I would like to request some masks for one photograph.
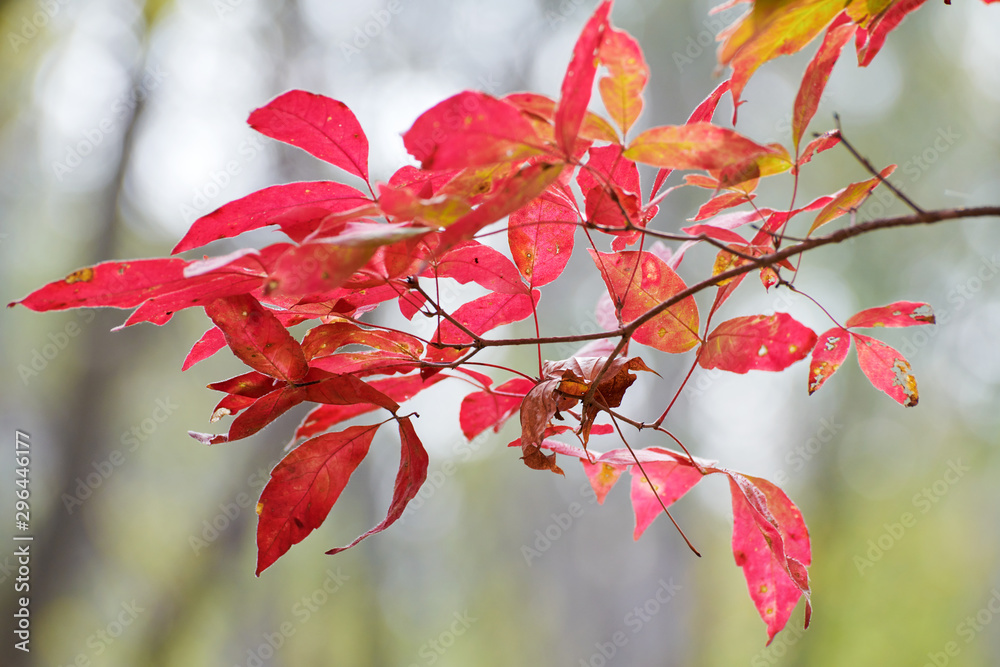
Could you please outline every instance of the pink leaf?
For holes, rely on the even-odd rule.
[[[663,261],[651,253],[631,251],[615,253],[602,253],[589,249],[590,255],[601,272],[612,298],[619,306],[621,320],[626,323],[633,321],[687,287],[679,276]],[[635,341],[669,353],[679,353],[689,350],[698,343],[699,318],[697,305],[693,297],[688,297],[638,327],[633,337]]]
[[[645,131],[633,140],[623,155],[638,162],[669,169],[702,169],[711,171],[724,169],[758,157],[776,153],[774,148],[761,145],[729,129],[702,122],[685,125],[656,127]]]
[[[811,610],[809,599],[810,591],[807,568],[811,561],[811,549],[808,532],[799,510],[778,487],[765,480],[720,470],[730,477],[734,521],[732,545],[736,564],[743,569],[751,598],[767,627],[768,644],[786,624],[799,598],[806,595],[806,609],[805,626],[809,625]]]
[[[800,86],[795,102],[792,123],[792,133],[794,145],[797,154],[801,139],[816,111],[833,67],[837,61],[844,45],[854,34],[856,27],[845,12],[839,15],[829,26],[821,46],[807,67]]]
[[[452,278],[463,284],[473,282],[493,292],[509,294],[526,294],[529,290],[522,280],[519,271],[512,261],[496,250],[477,241],[467,241],[447,251],[436,264],[436,269],[426,274]]]
[[[845,359],[850,349],[851,341],[850,335],[846,330],[839,327],[835,327],[820,335],[813,349],[808,379],[808,391],[810,395],[820,388],[839,368]]]
[[[737,317],[720,324],[708,336],[698,359],[699,365],[708,369],[716,368],[741,374],[753,370],[780,371],[806,357],[813,348],[817,339],[815,333],[784,312],[769,316],[760,315]]]
[[[631,497],[635,518],[634,540],[637,540],[651,523],[663,513],[663,508],[656,497],[658,494],[664,505],[668,507],[677,500],[702,479],[702,473],[692,466],[676,462],[651,463],[643,463],[643,468],[649,477],[648,482],[637,464],[631,467]],[[649,484],[650,480],[657,490],[655,495]]]
[[[627,466],[617,466],[601,462],[590,463],[585,459],[581,458],[581,463],[595,493],[597,502],[602,505],[608,493],[620,477],[625,470]]]
[[[905,327],[935,323],[935,317],[931,306],[925,303],[900,301],[884,306],[866,309],[852,316],[846,323],[846,327]]]
[[[885,393],[905,407],[912,407],[918,404],[919,395],[915,378],[911,373],[911,367],[908,361],[895,349],[873,338],[852,332],[851,335],[854,340],[860,367],[873,386]]]
[[[544,195],[509,215],[508,240],[514,261],[519,271],[528,281],[532,289],[552,282],[562,274],[573,252],[576,224],[579,220],[579,214],[565,202],[555,197]]]

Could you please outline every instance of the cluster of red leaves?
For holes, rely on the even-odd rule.
[[[586,451],[590,435],[616,431],[594,418],[615,409],[646,363],[626,353],[631,341],[672,355],[697,350],[694,364],[739,373],[782,370],[811,354],[809,393],[819,388],[840,366],[854,340],[862,370],[874,385],[905,406],[918,402],[909,364],[894,348],[850,329],[933,323],[929,305],[906,302],[865,310],[819,336],[786,313],[738,316],[710,328],[712,317],[754,268],[767,289],[795,270],[788,262],[757,262],[779,249],[787,224],[802,213],[816,212],[808,233],[857,208],[893,169],[788,211],[754,205],[759,179],[789,171],[797,179],[800,167],[841,140],[835,131],[800,145],[841,48],[854,36],[860,64],[870,63],[890,31],[924,0],[762,0],[721,36],[720,60],[734,72],[682,124],[649,128],[628,141],[627,136],[641,112],[649,71],[637,41],[609,25],[610,0],[592,14],[577,42],[557,101],[531,92],[497,97],[467,90],[422,113],[402,139],[419,166],[405,166],[373,188],[368,170],[368,140],[354,114],[341,102],[302,91],[287,92],[251,114],[249,123],[264,135],[296,146],[360,179],[366,190],[331,181],[290,183],[262,189],[198,219],[174,249],[174,255],[269,226],[281,231],[288,241],[196,261],[176,258],[108,262],[85,268],[35,291],[17,303],[38,311],[100,306],[134,309],[123,326],[147,321],[162,326],[179,310],[201,306],[213,323],[184,360],[185,370],[227,346],[251,371],[208,386],[224,394],[211,419],[233,418],[226,434],[191,434],[208,445],[249,437],[301,402],[315,404],[294,434],[298,445],[275,467],[258,503],[258,575],[324,521],[384,423],[395,420],[401,444],[400,466],[387,518],[340,551],[396,522],[425,479],[428,459],[409,416],[400,415],[400,403],[450,376],[477,385],[461,404],[461,429],[470,439],[520,413],[522,458],[529,467],[560,472],[556,453],[580,459],[600,501],[628,468],[638,538],[658,514],[709,473],[729,478],[734,513],[733,550],[770,639],[784,626],[800,596],[809,597],[810,541],[800,511],[774,484],[663,448]],[[580,230],[607,291],[607,339],[589,343],[570,359],[546,362],[533,379],[523,374],[500,384],[466,366],[483,347],[505,343],[483,335],[503,325],[539,316],[540,289],[563,274]],[[822,44],[806,70],[793,110],[792,153],[780,144],[764,145],[711,121],[721,97],[728,91],[737,105],[749,76],[766,60],[801,49],[822,32]],[[687,240],[671,252],[659,243],[644,249],[659,204],[674,188],[662,189],[673,170],[692,170],[677,187],[702,187],[713,193],[680,237]],[[430,340],[361,319],[366,313],[393,301],[405,318],[432,317],[438,326]],[[701,242],[719,248],[709,283],[693,289],[676,273],[687,249]],[[425,287],[443,279],[480,285],[488,293],[446,312]],[[505,218],[509,256],[476,239],[484,228]],[[637,162],[659,168],[648,198],[642,195]],[[386,421],[331,430],[345,421],[383,408]],[[714,286],[717,293],[704,319],[693,294]],[[594,79],[608,119],[589,110]],[[304,322],[314,324],[298,341],[288,329]],[[596,233],[608,235],[610,252],[598,250]],[[572,431],[582,448],[554,438]],[[748,238],[736,230],[752,223],[757,230]]]

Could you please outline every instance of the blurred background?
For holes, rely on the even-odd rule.
[[[45,666],[524,665],[1000,665],[1000,393],[1000,232],[994,219],[884,232],[808,255],[797,284],[839,317],[901,299],[931,302],[938,326],[878,332],[911,361],[922,392],[919,407],[905,410],[867,384],[852,356],[815,396],[807,397],[805,362],[780,375],[697,372],[666,423],[696,454],[780,483],[806,516],[813,540],[813,627],[802,633],[802,604],[770,647],[730,548],[731,517],[727,484],[710,477],[675,506],[675,516],[705,557],[696,559],[664,518],[635,543],[626,479],[598,507],[579,466],[565,460],[566,478],[526,469],[506,443],[517,437],[515,424],[467,443],[457,425],[458,404],[467,387],[445,383],[416,403],[418,430],[431,455],[430,478],[399,524],[336,558],[322,553],[376,524],[386,508],[398,458],[396,436],[380,438],[325,524],[256,579],[254,503],[303,412],[295,411],[248,441],[208,449],[187,436],[187,430],[207,431],[216,396],[204,385],[244,372],[225,352],[181,374],[185,353],[208,326],[202,312],[184,311],[162,328],[146,325],[111,333],[126,317],[121,311],[3,312],[0,502],[14,535],[15,430],[31,435],[31,654],[14,651],[11,631],[3,633],[0,664]],[[0,296],[5,304],[80,267],[110,259],[165,256],[196,217],[270,183],[345,177],[331,166],[253,133],[244,123],[248,113],[287,89],[302,88],[342,100],[355,112],[371,141],[372,175],[382,181],[408,160],[399,136],[422,111],[459,90],[557,92],[575,40],[594,0],[444,0],[254,1],[19,0],[0,3]],[[838,111],[847,137],[877,165],[900,164],[892,180],[925,208],[997,204],[1000,194],[1000,8],[974,3],[925,6],[894,32],[870,68],[859,70],[845,50],[811,129],[829,130]],[[618,0],[612,21],[639,38],[653,71],[639,128],[681,122],[716,84],[713,35],[741,12],[708,15],[710,3]],[[757,140],[789,142],[792,101],[812,48],[762,67],[746,91],[737,129]],[[584,256],[569,266],[576,273],[542,291],[543,326],[548,334],[596,331],[594,304],[604,286]],[[642,373],[622,410],[637,418],[656,418],[691,362],[635,348],[664,378]],[[748,280],[723,316],[786,311],[821,332],[830,322],[807,300]],[[804,170],[800,203],[869,176],[842,148],[821,155]],[[706,197],[683,189],[665,201],[655,227],[676,231]],[[14,541],[0,547],[0,607],[8,624],[16,607]],[[906,207],[883,194],[868,201],[858,220],[906,213]],[[712,252],[691,252],[680,271],[690,281],[710,270]],[[790,183],[783,179],[762,189],[758,204],[786,207]],[[530,349],[499,358],[531,372]],[[270,231],[237,242],[269,244]],[[551,347],[547,358],[565,358],[574,350]],[[659,439],[635,437],[632,445],[663,445]],[[725,124],[733,111],[726,101],[716,119]]]

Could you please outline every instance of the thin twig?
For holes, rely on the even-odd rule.
[[[922,208],[917,205],[907,196],[882,176],[880,172],[848,142],[843,133],[839,115],[834,112],[834,117],[838,132],[840,137],[840,141],[857,160],[875,177],[909,207],[918,214],[924,214],[925,212]]]

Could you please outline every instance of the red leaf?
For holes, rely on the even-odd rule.
[[[294,439],[308,438],[323,432],[336,425],[349,419],[378,409],[378,405],[365,403],[356,403],[343,405],[327,404],[319,405],[307,414],[295,432]],[[445,374],[439,374],[423,380],[419,375],[386,378],[370,381],[369,386],[395,401],[401,403],[408,400],[423,390],[447,378]]]
[[[376,246],[372,244],[351,245],[330,243],[307,243],[300,246],[292,246],[276,260],[267,281],[265,294],[269,297],[278,296],[303,296],[329,292],[340,287],[359,269],[366,264],[375,252]]]
[[[528,281],[532,289],[552,282],[561,275],[573,253],[576,226],[580,216],[569,204],[555,197],[544,195],[509,215],[508,240],[514,261],[519,271]]]
[[[571,157],[589,103],[597,66],[597,58],[608,24],[608,17],[612,4],[611,0],[605,0],[595,11],[585,26],[574,48],[573,54],[562,83],[560,100],[554,116],[556,142],[566,155]]]
[[[698,358],[699,365],[707,369],[717,368],[741,374],[751,370],[780,371],[806,357],[813,348],[817,339],[815,333],[785,313],[777,313],[770,316],[759,315],[738,317],[722,323],[709,334]]]
[[[510,214],[533,201],[558,179],[563,168],[562,164],[543,164],[531,164],[519,170],[514,176],[507,180],[496,194],[477,208],[446,229],[440,236],[439,248],[445,249],[471,238],[485,226]]]
[[[535,386],[534,382],[524,378],[514,378],[492,389],[470,393],[462,401],[460,411],[460,423],[463,433],[470,441],[486,429],[492,427],[497,433],[503,424],[519,409],[524,396]]]
[[[935,316],[930,305],[925,303],[900,301],[884,306],[866,309],[852,316],[846,323],[846,327],[905,327],[935,323]]]
[[[423,352],[423,345],[419,339],[402,332],[379,329],[366,329],[352,322],[340,321],[314,327],[303,337],[302,348],[306,358],[311,360],[334,354],[340,348],[347,345],[361,345],[387,352],[402,353],[415,359],[419,359]]]
[[[370,199],[354,188],[336,182],[319,181],[315,182],[300,182],[268,187],[226,204],[194,222],[189,230],[173,250],[173,254],[200,247],[217,240],[234,237],[240,234],[270,225],[314,222],[318,226],[319,222],[328,215],[351,210],[371,203]]]
[[[470,212],[470,204],[461,199],[441,194],[428,198],[419,197],[408,188],[394,188],[385,184],[379,184],[379,205],[381,212],[399,222],[416,220],[431,227],[440,227],[449,225]]]
[[[832,130],[821,135],[810,142],[801,153],[798,159],[797,164],[799,167],[811,161],[814,155],[834,147],[840,142],[840,133],[836,130]]]
[[[150,259],[103,263],[75,271],[63,279],[49,283],[20,300],[10,303],[8,307],[19,303],[37,312],[83,307],[105,307],[130,308],[138,305],[152,296],[178,290],[189,282],[183,275],[187,261],[179,259]]]
[[[909,13],[914,11],[922,5],[927,0],[897,0],[889,4],[884,10],[867,22],[857,32],[856,45],[859,65],[863,67],[867,66],[881,49],[889,32],[896,28]],[[996,0],[987,0],[988,3]]]
[[[251,371],[242,375],[220,382],[209,384],[207,388],[228,393],[216,406],[210,418],[213,423],[225,417],[235,415],[252,405],[258,399],[273,391],[283,384],[271,377],[255,371]],[[197,439],[210,445],[216,436],[206,435]],[[222,436],[221,442],[226,441],[226,436]]]
[[[851,341],[849,334],[846,330],[839,327],[835,327],[820,335],[813,349],[808,379],[808,391],[810,395],[820,388],[839,368],[845,359],[850,349]]]
[[[196,342],[183,362],[182,371],[184,371],[201,361],[213,355],[221,349],[226,346],[225,334],[217,327],[213,326]]]
[[[723,227],[707,224],[699,224],[683,228],[682,231],[693,236],[698,236],[702,235],[725,243],[734,244],[746,245],[747,241],[737,233]]]
[[[238,401],[234,404],[221,402],[213,415],[213,420],[217,420],[226,415],[239,413],[231,424],[227,434],[208,434],[189,431],[191,437],[206,445],[213,445],[236,441],[254,435],[290,409],[303,401],[305,397],[300,387],[286,384],[281,384],[271,391],[248,405],[245,401]],[[226,412],[219,412],[223,407]]]
[[[465,91],[443,101],[420,116],[403,136],[404,144],[408,152],[421,162],[421,167],[426,170],[461,169],[504,162],[516,162],[543,152],[542,142],[531,125],[514,106],[481,92]]]
[[[303,350],[313,367],[342,374],[367,375],[379,371],[389,373],[407,372],[419,365],[425,348],[420,340],[402,332],[374,329],[364,329],[354,323],[341,321],[315,327],[307,333],[303,340]],[[359,345],[369,347],[372,351],[354,351],[335,354],[340,348],[349,345]]]
[[[551,124],[554,120],[557,105],[555,101],[545,96],[534,93],[514,93],[506,96],[504,100],[514,105],[529,117]],[[587,111],[579,131],[580,139],[587,141],[601,141],[613,143],[618,142],[618,135],[608,121],[592,112]],[[574,149],[575,154],[582,142],[578,142]],[[550,128],[549,132],[554,136],[554,129]]]
[[[808,232],[810,234],[818,228],[850,211],[855,210],[862,204],[881,181],[894,172],[896,165],[890,165],[880,172],[881,178],[876,177],[860,182],[850,184],[833,195],[833,199],[818,213]]]
[[[293,407],[304,401],[335,405],[372,405],[382,407],[395,414],[399,407],[395,401],[370,385],[351,375],[337,375],[314,367],[299,385],[284,384],[256,400],[234,419],[227,434],[217,435],[188,432],[192,437],[204,444],[211,445],[235,441],[255,434]]]
[[[726,209],[752,201],[757,196],[752,194],[748,195],[742,192],[725,192],[713,198],[701,206],[692,221],[701,221],[712,217]]]
[[[479,335],[502,325],[526,319],[532,315],[533,307],[541,294],[535,289],[530,296],[526,294],[511,294],[493,293],[482,296],[462,305],[451,316],[475,334]],[[461,344],[471,342],[471,338],[449,321],[442,321],[432,341],[448,344]],[[457,358],[462,353],[450,348],[432,348],[429,356],[436,361]]]
[[[463,284],[473,282],[493,292],[509,294],[528,293],[528,288],[522,280],[519,271],[512,261],[496,250],[477,241],[468,241],[447,251],[438,261],[433,271],[428,271],[427,275],[452,278]]]
[[[885,393],[905,407],[912,407],[918,404],[919,396],[916,381],[911,372],[911,365],[898,351],[884,343],[873,338],[852,332],[851,335],[854,340],[860,367],[873,386]]]
[[[185,268],[186,282],[178,289],[150,297],[135,310],[118,329],[142,322],[150,322],[157,325],[162,325],[169,321],[176,312],[192,307],[201,307],[219,298],[249,293],[259,288],[266,278],[266,273],[255,250],[233,262],[205,273],[192,275],[192,268],[203,262],[193,262]]]
[[[800,597],[806,595],[805,627],[808,627],[811,615],[810,595],[807,568],[811,561],[811,550],[808,532],[799,510],[778,487],[765,480],[720,470],[729,476],[734,520],[732,545],[736,564],[743,569],[750,596],[767,627],[768,644],[785,625]]]
[[[354,546],[367,537],[383,530],[393,524],[402,514],[407,504],[416,495],[426,478],[428,463],[428,457],[408,417],[398,419],[402,447],[401,451],[400,466],[395,482],[393,497],[385,519],[376,526],[358,537],[347,546],[331,549],[325,553],[333,555]]]
[[[702,479],[703,475],[696,467],[675,462],[650,463],[643,463],[643,468],[657,490],[655,495],[644,475],[638,466],[632,466],[631,497],[635,518],[634,540],[637,540],[651,523],[663,513],[663,509],[656,497],[658,494],[663,503],[667,507],[677,500]]]
[[[730,90],[731,84],[728,79],[718,85],[695,109],[687,120],[687,124],[703,122],[711,122],[714,116],[717,107],[722,95]]]
[[[611,117],[625,136],[642,111],[643,105],[642,92],[648,80],[649,70],[637,41],[627,33],[609,27],[605,31],[604,36],[599,48],[599,61],[608,68],[610,75],[602,78],[599,83],[599,90],[606,109]]]
[[[609,183],[618,186],[622,191],[637,196],[640,192],[639,172],[635,162],[622,156],[622,147],[616,143],[609,146],[593,147],[589,150],[587,162],[577,175],[577,181],[582,191],[586,193],[596,188],[606,188]]]
[[[687,121],[688,124],[703,122],[711,122],[722,95],[730,89],[730,81],[726,80],[719,84],[713,92],[695,108]],[[662,168],[657,173],[654,182],[650,197],[651,200],[656,197],[667,178],[673,170],[670,168]]]
[[[651,253],[631,251],[615,253],[602,253],[589,249],[592,258],[600,270],[613,301],[619,303],[620,317],[624,323],[631,322],[687,287],[679,276],[663,261]],[[633,339],[638,342],[669,353],[679,353],[689,350],[699,342],[699,319],[697,305],[693,297],[688,297],[642,325],[636,330]]]
[[[803,77],[795,102],[792,123],[792,134],[794,146],[797,154],[802,136],[817,109],[831,72],[845,44],[854,34],[856,27],[850,20],[846,13],[842,13],[829,26],[821,46],[810,62]]]
[[[251,296],[247,294],[216,299],[205,307],[206,313],[224,334],[226,341],[236,356],[252,368],[268,375],[291,382],[301,379],[309,371],[308,364],[300,346],[270,310],[265,308]]]
[[[257,576],[324,522],[354,472],[366,456],[379,425],[351,426],[341,432],[319,436],[304,443],[286,456],[271,472],[271,477],[264,489],[257,506],[258,515],[257,542],[258,555],[256,572]]]
[[[324,373],[317,373],[313,374],[319,377],[328,376],[316,382],[305,383],[301,388],[305,400],[320,403],[334,405],[369,404],[384,408],[394,414],[398,411],[399,407],[397,402],[378,389],[351,375],[331,375]]]
[[[655,127],[642,133],[633,140],[623,155],[636,161],[663,168],[718,170],[775,152],[773,148],[761,145],[729,129],[703,122],[684,125]]]
[[[724,40],[718,51],[719,63],[732,66],[731,91],[736,109],[742,103],[741,96],[745,86],[753,72],[762,64],[779,56],[794,53],[802,49],[818,35],[844,7],[843,0],[793,0],[781,2],[755,2],[751,11],[738,23],[731,26],[719,36]]]
[[[247,120],[252,128],[267,136],[301,148],[320,159],[335,165],[368,182],[368,140],[355,116],[344,103],[319,95],[299,90],[292,90],[274,99],[265,106],[254,111]]]
[[[207,385],[209,389],[230,394],[254,398],[258,398],[263,396],[277,388],[279,383],[275,378],[255,371],[251,371],[229,379]]]

